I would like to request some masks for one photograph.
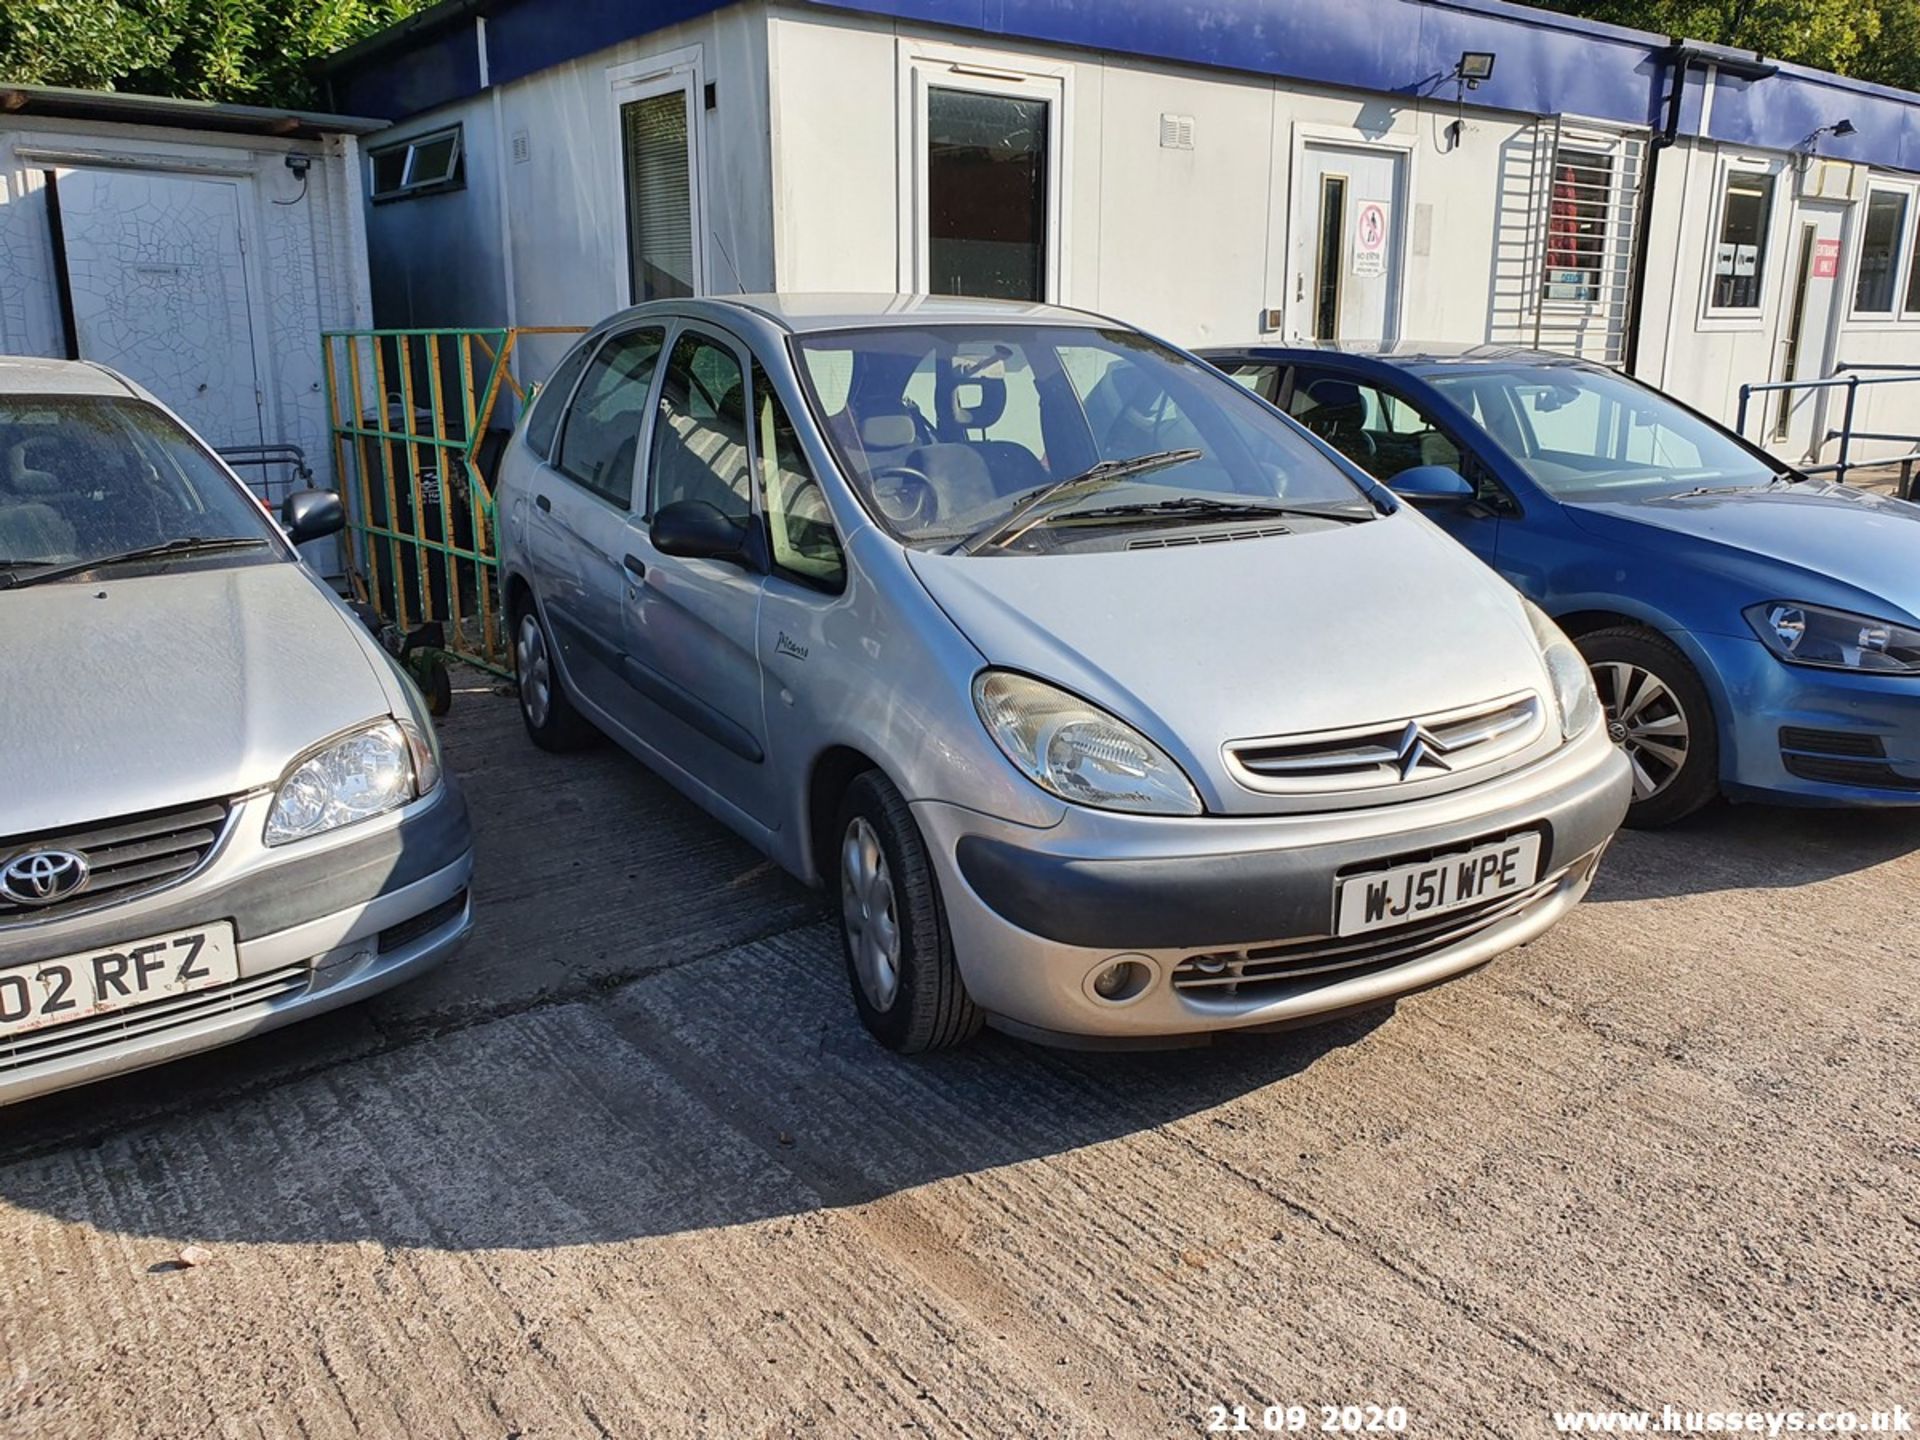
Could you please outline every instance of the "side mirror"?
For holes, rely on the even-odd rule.
[[[653,547],[663,554],[685,558],[710,559],[744,565],[748,562],[745,551],[747,528],[726,516],[710,503],[699,500],[679,500],[663,506],[653,516],[648,530]]]
[[[1456,507],[1472,502],[1476,495],[1474,487],[1454,468],[1441,465],[1419,465],[1403,471],[1388,481],[1389,488],[1397,495],[1415,505],[1442,508]]]
[[[286,496],[281,508],[281,524],[288,537],[296,546],[340,532],[344,528],[346,519],[342,502],[337,492],[315,489],[294,491]]]

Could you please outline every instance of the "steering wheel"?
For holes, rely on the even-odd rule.
[[[874,500],[888,520],[904,528],[924,528],[938,519],[939,505],[938,494],[929,476],[919,469],[902,465],[893,465],[876,470],[870,480]]]

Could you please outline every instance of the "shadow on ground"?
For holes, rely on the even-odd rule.
[[[1644,900],[1744,889],[1789,889],[1867,870],[1920,850],[1920,809],[1816,809],[1718,803],[1665,831],[1622,831],[1604,863],[1588,903]]]
[[[1383,1010],[1307,1030],[1232,1039],[1209,1050],[1140,1054],[1056,1053],[990,1034],[960,1051],[906,1060],[877,1048],[854,1021],[834,932],[819,924],[629,983],[592,1001],[552,1005],[367,1056],[288,1083],[0,1165],[0,1200],[38,1214],[174,1244],[357,1242],[440,1249],[545,1249],[698,1231],[868,1202],[931,1182],[1117,1141],[1286,1083],[1332,1050],[1357,1041],[1392,1012]]]

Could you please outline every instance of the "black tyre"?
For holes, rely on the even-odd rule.
[[[535,606],[529,599],[516,608],[514,616],[514,651],[521,713],[527,732],[536,746],[556,754],[583,749],[597,740],[597,731],[573,706],[554,662],[552,642]]]
[[[1635,625],[1592,631],[1577,642],[1590,665],[1611,736],[1633,763],[1634,788],[1626,823],[1635,828],[1656,828],[1676,823],[1715,799],[1720,791],[1716,722],[1706,689],[1686,657],[1659,633]]]
[[[835,881],[840,892],[843,948],[855,1004],[867,1029],[887,1048],[909,1054],[951,1046],[970,1038],[980,1030],[984,1017],[969,997],[955,960],[944,909],[922,835],[903,797],[879,771],[868,771],[855,779],[844,797],[836,824]]]

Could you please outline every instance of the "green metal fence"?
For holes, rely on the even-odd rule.
[[[497,609],[497,564],[492,491],[482,463],[489,431],[508,422],[510,412],[499,403],[505,391],[524,403],[525,393],[509,367],[516,344],[525,335],[581,333],[583,327],[503,327],[487,329],[385,329],[324,332],[322,337],[335,475],[349,513],[348,573],[356,594],[405,631],[432,620],[442,623],[449,651],[494,673],[511,674],[509,641]]]

